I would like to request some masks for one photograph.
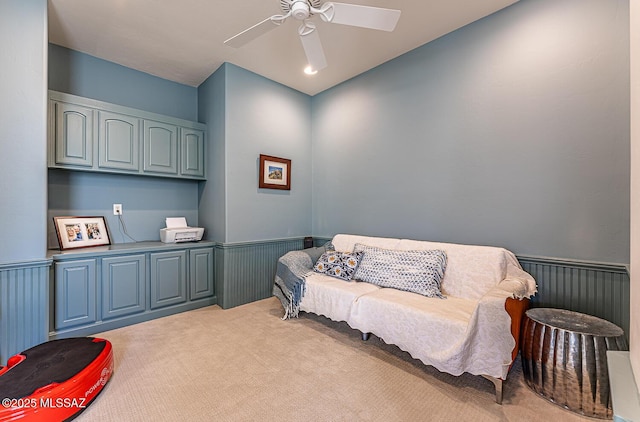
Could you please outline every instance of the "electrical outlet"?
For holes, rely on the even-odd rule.
[[[113,214],[116,215],[122,215],[123,213],[123,211],[122,204],[113,204]]]

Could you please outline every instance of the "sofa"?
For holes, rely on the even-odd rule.
[[[331,241],[332,248],[321,249],[297,270],[303,281],[299,294],[299,310],[323,316],[335,321],[342,321],[361,332],[364,341],[373,334],[389,344],[393,344],[425,364],[455,376],[468,373],[485,377],[495,385],[497,403],[502,403],[502,385],[517,354],[521,320],[528,306],[530,297],[536,293],[536,283],[532,276],[522,270],[514,254],[504,248],[342,234],[338,234]],[[349,267],[331,269],[331,262],[322,261],[328,259],[348,258],[352,274],[345,274]],[[415,275],[430,279],[426,292],[423,284],[416,286]],[[408,284],[395,284],[396,279],[409,278]],[[377,277],[384,273],[382,283]],[[421,268],[416,274],[413,267]],[[360,277],[374,282],[361,281]]]

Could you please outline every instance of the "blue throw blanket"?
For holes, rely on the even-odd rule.
[[[313,266],[317,259],[328,249],[329,244],[320,247],[288,252],[278,260],[273,289],[273,295],[277,297],[282,303],[285,313],[282,319],[284,320],[293,317],[298,317],[301,299],[304,295],[305,289],[305,276],[312,272]]]

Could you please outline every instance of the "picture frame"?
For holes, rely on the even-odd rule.
[[[260,154],[259,161],[259,188],[286,190],[291,190],[291,160],[283,158]]]
[[[111,241],[107,227],[105,217],[101,216],[60,216],[54,218],[54,224],[59,244],[61,250],[110,245]]]

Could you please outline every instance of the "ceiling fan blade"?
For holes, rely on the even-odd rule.
[[[317,71],[327,67],[327,62],[318,32],[313,24],[307,23],[300,26],[299,33],[308,63],[312,70]]]
[[[381,8],[351,4],[332,2],[334,10],[333,16],[330,22],[339,24],[388,31],[393,31],[399,19],[401,12],[400,10]]]
[[[228,39],[223,44],[236,48],[242,47],[242,46],[275,28],[280,24],[273,21],[272,17],[270,17]]]

